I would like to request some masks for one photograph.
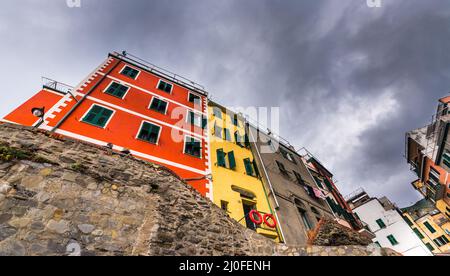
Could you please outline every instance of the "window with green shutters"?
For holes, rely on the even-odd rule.
[[[442,236],[433,240],[439,247],[441,247],[449,243],[449,241],[445,236],[445,235]]]
[[[409,226],[413,226],[413,224],[410,219],[406,216],[403,216],[403,218],[407,223]]]
[[[155,97],[154,97],[151,103],[150,108],[150,109],[163,114],[166,114],[167,109],[168,105],[168,103],[167,102],[162,100]]]
[[[427,248],[431,251],[434,251],[435,250],[433,246],[429,243],[427,243],[425,244]]]
[[[216,125],[214,127],[214,135],[218,138],[222,139],[223,135],[222,137],[222,128]]]
[[[140,130],[138,135],[138,139],[141,140],[154,144],[157,144],[159,139],[161,128],[160,126],[155,125],[148,122],[143,122]]]
[[[447,149],[443,155],[443,162],[446,166],[450,168],[450,152],[448,152]]]
[[[260,173],[255,159],[254,158],[253,162],[252,162],[255,174],[257,177],[260,177]]]
[[[323,184],[322,186],[322,182],[318,177],[314,176],[313,177],[316,183],[319,188],[324,189]]]
[[[414,233],[421,239],[424,239],[424,237],[422,233],[416,228],[413,228]]]
[[[425,222],[424,223],[425,227],[432,233],[435,233],[436,231],[428,221],[427,221]]]
[[[83,117],[82,121],[89,124],[100,127],[104,128],[114,112],[111,110],[97,105],[93,105],[86,115]]]
[[[206,118],[202,115],[192,111],[188,111],[188,116],[187,120],[189,123],[198,127],[205,128],[207,124]]]
[[[226,155],[224,151],[222,150],[224,149],[218,149],[217,152],[217,165],[221,167],[226,167],[226,158],[225,160]]]
[[[133,79],[137,79],[136,78],[139,73],[139,71],[128,66],[127,66],[122,70],[121,74],[129,77]]]
[[[201,141],[195,138],[187,136],[185,139],[185,146],[184,153],[194,157],[201,158],[202,154],[202,150]]]
[[[239,133],[237,130],[234,134],[235,142],[238,145],[242,147],[243,145],[243,138]]]
[[[377,221],[376,219],[376,222],[380,228],[386,228],[386,226],[383,220],[382,219],[378,219]]]
[[[190,92],[189,91],[189,95],[188,98],[189,102],[194,103],[196,105],[200,105],[201,103],[201,97]]]
[[[228,155],[229,167],[230,169],[234,169],[236,168],[236,164],[234,152],[232,151],[230,152],[228,152],[227,157]]]
[[[234,115],[230,115],[231,119],[232,119],[233,125],[238,126],[239,126],[239,122],[238,117],[237,115],[232,116]]]
[[[244,164],[246,172],[247,175],[254,176],[254,173],[253,164],[249,158],[245,159],[244,160]]]
[[[222,113],[221,109],[217,107],[213,107],[213,113],[214,117],[221,119],[222,119]]]
[[[129,87],[123,85],[116,82],[112,82],[109,86],[105,92],[107,94],[123,99],[123,98],[128,91]]]
[[[173,85],[169,83],[162,80],[160,80],[158,84],[158,89],[170,94],[172,92],[173,86]]]
[[[224,130],[225,137],[224,137],[226,141],[230,141],[232,140],[230,130],[226,128]]]
[[[399,243],[393,235],[389,235],[388,237],[387,235],[387,238],[391,244],[392,245],[394,246],[399,244]]]

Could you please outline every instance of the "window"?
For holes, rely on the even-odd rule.
[[[129,87],[123,85],[116,82],[112,82],[109,86],[105,91],[105,93],[119,98],[123,99],[129,89]]]
[[[393,235],[389,235],[388,237],[387,235],[387,238],[391,244],[392,245],[394,246],[399,244],[399,243]]]
[[[300,214],[302,221],[307,230],[312,230],[313,228],[313,227],[310,221],[307,216],[306,211],[300,208],[298,208],[298,210]]]
[[[222,150],[224,149],[218,149],[217,152],[217,165],[221,167],[232,169],[232,170],[236,168],[236,164],[234,152],[233,151],[226,153]],[[227,167],[226,161],[228,158],[228,165]]]
[[[243,204],[243,212],[244,210],[245,219],[247,227],[248,228],[252,230],[256,230],[257,227],[255,223],[251,220],[249,215],[252,210],[256,210],[256,207],[254,203],[249,202],[242,200]]]
[[[217,165],[221,167],[226,167],[226,161],[225,159],[226,155],[224,151],[222,150],[224,149],[218,149],[217,152]]]
[[[133,79],[136,79],[137,75],[138,77],[139,71],[128,66],[125,66],[123,70],[122,69],[121,74],[129,77]]]
[[[114,112],[115,111],[100,106],[98,105],[93,105],[86,115],[83,117],[82,121],[89,124],[100,127],[104,128],[107,124]]]
[[[172,92],[173,86],[173,85],[162,80],[160,80],[157,87],[158,89],[170,94]]]
[[[444,235],[440,237],[433,240],[438,247],[441,247],[449,243],[449,241]]]
[[[188,97],[188,101],[192,103],[194,103],[194,105],[200,105],[201,103],[201,97],[197,95],[190,92],[189,91]]]
[[[246,172],[247,175],[254,176],[254,169],[253,164],[249,158],[245,159],[244,160],[244,164]]]
[[[450,152],[446,150],[444,154],[443,155],[443,162],[446,166],[450,168]]]
[[[214,117],[221,119],[222,119],[222,113],[221,109],[217,107],[213,107],[213,113]]]
[[[434,251],[435,250],[433,246],[429,243],[427,243],[425,244],[427,248],[431,251]]]
[[[238,117],[237,115],[230,115],[231,118],[234,126],[239,126],[239,122]]]
[[[295,163],[296,165],[297,163],[294,158],[292,154],[282,149],[280,149],[280,151],[283,157],[291,162]]]
[[[214,135],[218,138],[222,139],[222,128],[218,126],[217,127],[217,123],[214,127]]]
[[[187,121],[193,125],[197,126],[198,127],[205,128],[207,124],[207,119],[202,115],[192,111],[188,111]]]
[[[243,147],[243,138],[239,133],[237,130],[234,135],[236,144],[242,147]]]
[[[152,101],[149,108],[151,108],[150,109],[163,114],[166,114],[168,105],[168,102],[162,100],[155,97],[153,97]]]
[[[150,123],[148,122],[143,122],[140,129],[139,133],[137,137],[140,141],[141,140],[154,144],[157,144],[158,142],[161,130],[161,127]]]
[[[228,212],[228,207],[229,203],[225,201],[221,201],[221,209],[227,212]]]
[[[430,167],[429,179],[431,183],[435,186],[439,185],[440,179],[439,181],[440,177],[440,173],[436,170],[434,168]]]
[[[285,164],[279,163],[281,162],[276,161],[278,167],[281,173],[286,176],[289,176],[289,172],[286,169],[284,165]]]
[[[413,226],[413,224],[410,219],[406,216],[403,216],[404,220],[406,221],[409,226]]]
[[[424,224],[428,230],[432,233],[435,233],[436,231],[428,221],[424,222]]]
[[[294,174],[298,183],[302,185],[306,184],[305,183],[301,175],[295,171],[293,171]]]
[[[413,228],[414,233],[421,239],[424,239],[424,237],[422,233],[416,228]]]
[[[185,142],[184,153],[190,155],[194,157],[201,158],[201,150],[202,152],[201,142],[200,140],[192,137],[186,136],[185,138]]]
[[[225,139],[226,141],[230,141],[232,140],[230,130],[226,128],[224,130],[225,135]]]
[[[383,220],[382,219],[378,219],[377,221],[376,219],[376,222],[380,228],[386,228],[386,226]]]

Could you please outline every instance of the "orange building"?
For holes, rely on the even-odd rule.
[[[27,126],[33,126],[59,134],[116,150],[129,153],[136,157],[166,166],[185,179],[204,196],[211,197],[210,184],[208,179],[209,169],[207,114],[207,93],[202,86],[155,66],[129,54],[115,52],[108,55],[107,59],[76,87],[72,88],[57,82],[49,82],[44,85],[43,89],[3,119],[3,121]],[[38,118],[39,112],[31,112],[35,108],[43,110],[43,117]]]

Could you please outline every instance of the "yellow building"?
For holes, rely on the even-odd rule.
[[[209,106],[210,149],[211,170],[212,178],[212,194],[214,203],[226,211],[229,215],[244,226],[278,242],[282,241],[279,234],[278,226],[273,227],[276,220],[261,179],[248,140],[246,133],[245,122],[242,117],[230,111],[216,103],[210,101]],[[252,214],[256,222],[263,221],[259,226],[250,218],[249,214]]]
[[[450,254],[450,220],[430,203],[425,200],[421,200],[413,206],[404,209],[403,216],[413,230],[430,250],[432,253],[437,255],[442,254]]]

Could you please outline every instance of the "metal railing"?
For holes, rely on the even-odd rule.
[[[42,79],[43,87],[58,92],[65,94],[70,93],[73,91],[74,87],[66,84],[46,77],[42,77]]]

